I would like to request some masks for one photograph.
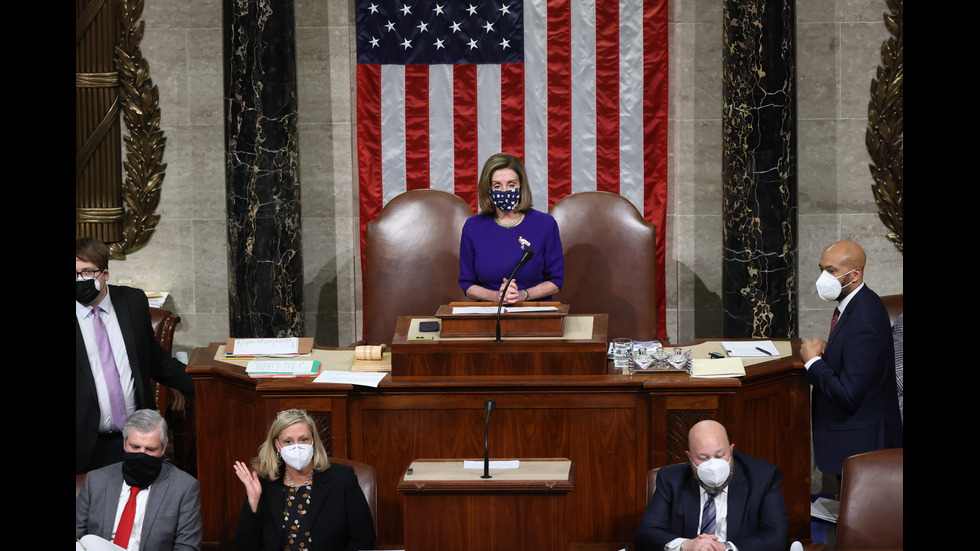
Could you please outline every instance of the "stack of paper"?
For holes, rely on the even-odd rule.
[[[313,377],[319,374],[320,366],[320,361],[316,360],[306,361],[253,361],[248,362],[246,366],[246,373],[251,377],[255,378],[278,377]]]
[[[313,338],[270,338],[228,339],[226,346],[226,352],[225,357],[229,358],[244,359],[259,357],[292,357],[311,353],[313,345]]]
[[[740,377],[745,375],[744,365],[741,358],[734,358],[710,359],[692,359],[693,366],[691,376],[695,378],[710,378],[733,377]]]

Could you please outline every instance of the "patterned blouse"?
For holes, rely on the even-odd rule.
[[[306,518],[306,514],[311,500],[312,482],[294,487],[288,486],[283,513],[283,523],[282,528],[286,539],[283,546],[284,551],[296,551],[312,549],[312,542],[311,533]]]

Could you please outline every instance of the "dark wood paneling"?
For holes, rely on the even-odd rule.
[[[549,504],[532,504],[519,496],[495,519],[515,528],[509,532],[533,533],[549,515],[558,515],[566,540],[546,542],[529,540],[499,541],[492,548],[567,550],[567,544],[631,542],[645,507],[646,474],[649,469],[684,460],[687,430],[699,420],[710,418],[726,424],[738,450],[775,462],[783,472],[792,539],[808,538],[809,504],[809,393],[800,363],[789,357],[747,368],[746,378],[693,380],[683,373],[648,376],[611,375],[478,377],[418,377],[386,378],[377,389],[344,385],[318,385],[307,379],[249,379],[242,368],[213,360],[218,344],[195,351],[188,368],[198,387],[199,466],[205,539],[209,547],[230,548],[245,490],[231,472],[232,461],[252,458],[277,411],[292,407],[307,408],[329,425],[333,454],[373,465],[378,473],[379,546],[405,544],[407,500],[396,488],[403,472],[415,458],[482,458],[483,450],[484,401],[490,397],[498,403],[490,424],[490,457],[565,457],[575,462],[575,483],[561,512],[548,511]],[[433,505],[447,525],[484,522],[484,517],[457,518],[459,502]],[[473,542],[457,545],[447,533],[446,548],[473,548]]]

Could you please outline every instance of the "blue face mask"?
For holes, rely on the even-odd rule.
[[[502,211],[509,212],[514,209],[520,199],[520,188],[507,191],[498,191],[490,190],[491,197],[495,206]]]

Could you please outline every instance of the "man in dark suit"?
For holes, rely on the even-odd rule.
[[[779,551],[787,547],[788,518],[781,488],[781,473],[775,465],[734,451],[734,444],[730,444],[726,430],[721,424],[711,420],[698,423],[690,429],[687,455],[691,463],[672,465],[660,469],[656,482],[656,490],[646,509],[634,542],[638,551],[680,550],[685,551]]]
[[[134,411],[124,426],[125,459],[121,462],[89,472],[82,488],[76,499],[76,538],[95,536],[132,550],[148,551],[163,550],[186,551],[200,549],[202,534],[198,481],[162,459],[167,443],[167,429],[165,421],[155,409]]]
[[[863,283],[866,255],[859,245],[849,241],[840,241],[827,248],[820,258],[821,274],[817,282],[818,294],[825,300],[839,302],[832,320],[828,342],[817,338],[804,340],[799,353],[807,368],[806,379],[813,387],[811,402],[814,452],[817,466],[822,472],[840,476],[844,459],[852,455],[869,451],[903,446],[903,428],[898,406],[892,333],[888,313],[879,296]]]
[[[107,285],[109,250],[102,242],[88,238],[76,239],[76,474],[89,471],[121,460],[123,452],[121,429],[130,413],[138,409],[157,407],[150,378],[185,393],[194,394],[193,382],[186,373],[184,364],[175,359],[156,342],[150,320],[148,302],[144,293],[137,289]]]

